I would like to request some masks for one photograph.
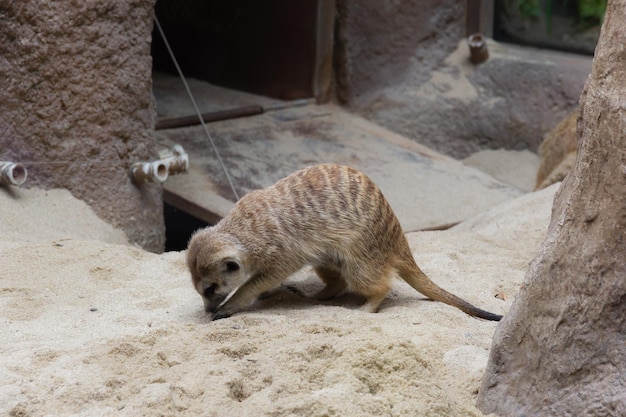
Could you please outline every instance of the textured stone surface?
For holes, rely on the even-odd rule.
[[[92,206],[99,217],[124,230],[131,241],[153,251],[162,250],[164,245],[164,228],[160,186],[151,185],[138,188],[132,184],[129,174],[130,165],[135,161],[151,160],[157,154],[151,132],[154,121],[154,107],[151,91],[151,68],[150,45],[153,0],[88,0],[61,2],[42,2],[31,0],[9,1],[0,1],[0,150],[0,159],[23,161],[29,172],[28,187],[65,188]]]
[[[422,75],[417,70],[400,83],[371,93],[368,100],[356,100],[348,104],[351,108],[371,120],[441,152],[457,158],[464,158],[479,150],[502,148],[516,150],[530,149],[536,151],[544,134],[555,126],[558,121],[575,106],[591,67],[591,58],[549,51],[543,51],[501,44],[489,41],[490,60],[475,67],[468,61],[469,50],[465,41],[461,40],[454,51],[446,58],[442,65],[428,73],[429,77],[426,82],[421,83]]]
[[[469,62],[469,48],[465,39],[465,1],[403,1],[391,2],[340,0],[338,4],[338,31],[335,61],[338,98],[352,110],[385,127],[450,156],[461,159],[481,150],[502,148],[516,150],[530,149],[536,151],[544,134],[555,126],[576,104],[591,68],[591,57],[500,44],[488,41],[490,59],[476,67]]]
[[[552,184],[563,180],[570,170],[576,159],[577,143],[576,130],[579,111],[576,109],[571,112],[552,130],[546,134],[539,148],[539,155],[542,159],[536,175],[535,189],[542,189]]]
[[[505,183],[513,186],[521,190],[528,192],[534,190],[535,177],[540,161],[538,155],[528,150],[517,151],[500,149],[494,150],[489,149],[478,152],[463,160],[463,164],[476,168]]]
[[[381,2],[377,0],[337,0],[337,33],[334,59],[337,73],[337,94],[342,101],[350,103],[367,97],[381,88],[395,85],[403,81],[409,73],[421,75],[421,82],[427,81],[429,72],[441,64],[448,54],[454,50],[459,38],[464,37],[465,11],[464,2],[459,0],[407,0],[388,2]]]
[[[626,0],[616,0],[609,3],[594,61],[593,71],[581,98],[582,121],[579,125],[579,148],[576,163],[556,196],[548,235],[527,274],[525,282],[511,308],[497,327],[487,369],[479,395],[478,404],[482,411],[504,416],[626,416],[626,240],[626,117],[623,98],[626,94],[626,50],[622,47],[626,41]]]

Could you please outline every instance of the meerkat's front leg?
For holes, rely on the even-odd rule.
[[[252,277],[237,289],[234,294],[221,305],[212,315],[212,320],[216,320],[230,317],[252,302],[263,293],[280,284],[286,277],[263,274],[259,274]]]

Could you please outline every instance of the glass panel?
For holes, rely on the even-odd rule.
[[[494,22],[494,36],[495,40],[580,53],[593,54],[599,35],[600,28],[606,7],[607,0],[496,0],[496,6]]]

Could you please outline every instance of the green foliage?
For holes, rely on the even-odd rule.
[[[579,16],[581,20],[591,20],[597,22],[601,22],[605,13],[607,5],[607,0],[578,0],[578,10]]]
[[[518,7],[519,11],[523,16],[536,18],[540,16],[542,12],[542,9],[540,0],[518,0]]]
[[[544,16],[546,25],[547,32],[551,33],[553,10],[553,0],[516,0],[519,12],[523,17],[535,19]],[[577,1],[578,18],[580,27],[584,27],[596,25],[602,22],[607,5],[607,0],[574,0]]]
[[[543,13],[546,18],[546,26],[548,33],[551,33],[552,23],[552,11],[553,7],[552,0],[545,0],[545,5],[542,4],[542,0],[517,0],[518,4],[518,8],[522,16],[529,18],[539,18]]]

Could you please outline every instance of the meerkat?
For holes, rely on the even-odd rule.
[[[539,148],[538,153],[541,159],[540,165],[537,172],[535,190],[540,190],[564,179],[575,163],[577,154],[577,121],[580,110],[576,109],[571,112],[551,131],[546,134]]]
[[[357,170],[346,166],[323,164],[299,170],[269,187],[246,194],[218,224],[198,231],[190,238],[186,258],[194,287],[203,299],[205,311],[212,314],[213,320],[229,317],[254,301],[261,294],[275,287],[305,265],[311,265],[326,286],[313,297],[322,300],[332,299],[347,290],[364,296],[367,300],[361,309],[375,313],[390,290],[393,277],[398,276],[428,298],[454,306],[472,316],[497,321],[503,317],[478,308],[439,287],[422,272],[415,261],[398,219],[381,191],[369,177]]]

